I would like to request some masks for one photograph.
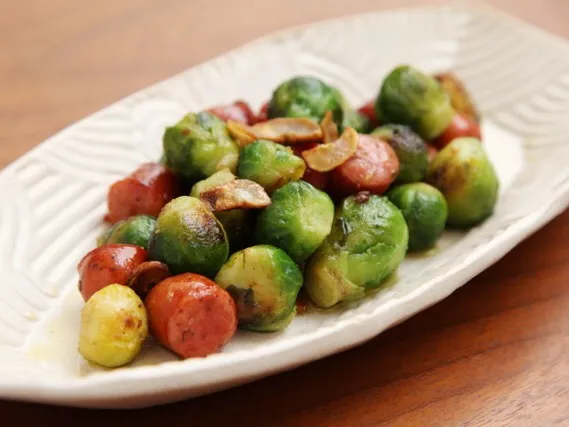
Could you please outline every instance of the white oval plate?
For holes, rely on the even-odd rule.
[[[0,357],[0,397],[88,407],[139,407],[174,401],[230,387],[306,363],[360,343],[442,299],[508,252],[512,247],[562,211],[569,202],[569,144],[569,48],[565,42],[498,13],[472,6],[399,10],[355,16],[290,30],[258,40],[131,96],[67,128],[6,168],[0,175]],[[409,63],[430,71],[453,69],[465,80],[484,114],[485,145],[499,173],[502,193],[494,216],[468,233],[448,233],[430,257],[409,257],[400,268],[397,280],[363,301],[341,308],[297,317],[289,328],[280,333],[262,334],[240,332],[222,353],[205,358],[180,361],[158,346],[148,344],[134,365],[111,371],[94,368],[85,363],[77,353],[78,321],[82,302],[76,289],[76,264],[101,231],[108,185],[146,160],[159,158],[163,128],[187,112],[244,97],[257,108],[279,82],[296,74],[314,74],[341,88],[355,106],[374,96],[385,73],[399,63]]]

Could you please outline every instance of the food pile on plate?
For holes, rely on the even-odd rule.
[[[232,338],[238,328],[267,333],[285,329],[297,315],[313,306],[326,308],[365,297],[369,290],[380,287],[397,269],[407,253],[432,249],[447,226],[464,229],[477,225],[492,214],[498,195],[498,179],[481,143],[480,116],[463,84],[451,72],[432,76],[406,65],[394,68],[382,82],[376,99],[357,110],[349,105],[340,90],[315,77],[298,76],[280,84],[257,115],[244,101],[188,114],[164,131],[162,161],[145,164],[109,188],[107,221],[112,225],[79,264],[79,289],[86,303],[82,311],[79,350],[84,359],[109,368],[128,364],[137,356],[148,334],[182,358],[201,357],[217,352]]]

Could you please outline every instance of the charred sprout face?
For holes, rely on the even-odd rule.
[[[243,148],[240,157],[238,167],[238,177],[251,180],[261,185],[269,194],[291,181],[299,180],[303,175],[306,167],[304,161],[300,158],[294,155],[291,149],[271,141],[265,140],[258,140]]]
[[[400,168],[396,182],[401,183],[405,183],[421,181],[425,176],[428,165],[428,160],[427,149],[424,142],[419,135],[418,135],[407,126],[399,125],[386,125],[376,129],[372,133],[373,136],[377,136],[386,141],[394,150],[399,160]]]
[[[426,181],[441,191],[447,201],[449,213],[448,220],[449,225],[468,228],[479,223],[488,217],[493,211],[498,197],[499,183],[494,169],[484,150],[480,141],[475,138],[459,138],[454,140],[437,154],[429,167]]]
[[[118,222],[111,227],[105,234],[98,239],[98,246],[114,243],[130,244],[142,247],[147,250],[154,228],[156,221],[154,217],[146,215],[138,215]]]
[[[222,212],[216,212],[215,215],[222,225],[227,235],[229,241],[230,253],[234,252],[248,246],[252,239],[253,230],[251,217],[252,213],[248,211],[240,209],[234,209],[234,210]],[[198,199],[201,193],[219,185],[227,183],[236,179],[236,178],[228,169],[224,169],[215,173],[208,178],[197,183],[193,187],[190,195]]]
[[[454,114],[448,95],[444,92],[439,84],[434,78],[408,66],[398,66],[383,81],[375,106],[378,119],[383,123],[403,124],[409,126],[425,140],[431,140],[442,134],[451,121]]]
[[[117,284],[112,284],[96,292],[86,303],[81,313],[81,325],[79,341],[79,352],[87,360],[102,366],[111,368],[121,366],[129,363],[137,356],[148,333],[147,314],[142,301],[131,288]]]
[[[231,171],[235,171],[240,149],[229,135],[225,122],[208,112],[199,113],[191,113],[182,118],[178,123],[166,129],[163,139],[164,157],[164,162],[171,170],[187,179],[194,180],[205,178],[222,169],[227,168]]]
[[[402,214],[386,197],[381,197],[367,193],[360,194],[346,198],[337,209],[331,233],[309,261],[305,273],[305,287],[312,301],[319,307],[330,307],[341,301],[355,300],[363,297],[367,289],[378,287],[382,282],[398,268],[406,253],[408,242],[408,230]]]
[[[213,277],[227,258],[229,249],[227,236],[221,224],[204,203],[193,197],[183,196],[175,199],[166,205],[157,219],[155,230],[150,244],[149,253],[151,259],[165,263],[173,274],[191,272]]]
[[[435,188],[425,183],[412,183],[399,186],[395,188],[388,193],[389,198],[402,212],[408,227],[409,233],[409,251],[418,251],[430,248],[435,245],[444,230],[448,214],[447,204],[442,193]]]
[[[337,91],[333,88],[322,81],[314,77],[304,76],[298,76],[284,82],[276,88],[269,103],[268,110],[268,118],[283,117],[306,117],[318,122],[322,120],[327,111],[332,111],[336,124],[341,125],[343,119],[342,102]]]
[[[476,122],[480,122],[480,115],[472,98],[465,86],[457,76],[451,72],[446,73],[441,73],[434,76],[448,96],[449,96],[452,106],[457,113],[469,118]]]
[[[221,269],[215,279],[216,283],[230,293],[236,303],[240,328],[256,331],[275,331],[283,329],[291,322],[295,315],[295,305],[297,295],[302,285],[302,274],[293,260],[283,250],[267,245],[258,245],[243,250],[233,254]]]
[[[305,261],[321,244],[330,232],[334,215],[334,204],[328,195],[303,181],[289,183],[274,192],[272,198],[272,204],[263,210],[257,219],[256,234],[257,242],[276,246],[282,249],[294,259],[299,264]]]

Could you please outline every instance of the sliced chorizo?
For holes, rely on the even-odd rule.
[[[175,174],[160,163],[145,163],[127,177],[115,183],[110,187],[107,200],[108,204],[108,213],[104,219],[113,224],[134,215],[145,215],[158,216],[163,206],[179,194],[179,182]]]
[[[215,115],[222,120],[227,121],[231,120],[239,122],[245,124],[250,125],[254,124],[256,118],[253,112],[248,104],[242,100],[238,100],[232,104],[213,107],[207,110],[209,112]]]
[[[183,358],[196,357],[203,357],[218,351],[232,338],[237,328],[237,313],[235,304],[229,293],[205,277],[190,272],[165,279],[150,290],[145,302],[148,312],[151,332],[156,339],[172,351]]]
[[[358,146],[355,154],[344,163],[330,172],[330,181],[329,190],[335,197],[342,197],[362,191],[368,191],[374,194],[381,194],[385,192],[390,185],[396,178],[399,172],[399,162],[396,154],[389,144],[386,142],[368,135],[360,134],[358,138]]]
[[[131,275],[135,268],[147,260],[147,252],[141,247],[132,245],[120,244],[108,244],[94,249],[85,255],[78,265],[79,281],[79,290],[85,302],[97,291],[111,284],[115,284],[126,285]]]

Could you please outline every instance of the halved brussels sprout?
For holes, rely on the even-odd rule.
[[[429,163],[428,159],[427,148],[420,136],[407,126],[401,125],[385,125],[374,130],[371,135],[379,137],[388,142],[390,146],[394,149],[399,161],[400,167],[399,173],[396,179],[397,183],[405,183],[421,181],[425,177]]]
[[[103,288],[91,296],[83,308],[81,314],[81,323],[78,352],[87,360],[105,367],[114,368],[130,363],[137,356],[148,333],[147,315],[143,302],[131,288],[118,284],[112,284]]]
[[[275,331],[283,329],[291,322],[295,315],[295,304],[298,293],[302,285],[302,276],[301,272],[293,260],[282,250],[269,245],[256,245],[233,254],[220,270],[215,279],[216,283],[227,291],[234,298],[237,308],[240,328],[256,331]]]
[[[448,214],[447,204],[442,193],[430,185],[422,183],[412,183],[399,186],[390,191],[387,196],[402,212],[408,227],[409,233],[409,251],[419,251],[432,247],[439,238],[444,230]]]
[[[406,253],[408,242],[408,230],[402,213],[387,198],[365,193],[365,198],[360,194],[346,198],[337,208],[331,233],[320,247],[309,260],[305,272],[305,287],[312,301],[319,307],[330,307],[341,301],[355,300],[363,297],[366,290],[377,287],[398,268]]]
[[[343,116],[342,100],[339,96],[339,92],[332,87],[317,78],[308,76],[298,76],[284,82],[276,88],[269,103],[268,110],[268,118],[283,117],[307,117],[317,122],[321,121],[327,111],[331,111],[334,117],[334,121],[340,126],[342,124]]]
[[[193,272],[211,277],[215,275],[228,256],[229,249],[227,236],[221,224],[205,204],[197,198],[185,196],[181,196],[173,200],[164,207],[157,220],[149,251],[150,258],[165,263],[174,275],[185,272]]]
[[[486,154],[480,141],[475,138],[457,138],[439,152],[429,166],[426,181],[441,191],[447,201],[449,213],[447,224],[458,227],[470,227],[479,223],[492,214],[498,197],[499,183],[493,166]]]
[[[306,167],[304,161],[300,158],[294,155],[291,149],[271,141],[265,140],[258,140],[243,148],[240,157],[238,167],[238,177],[254,181],[261,185],[269,194],[291,181],[299,180],[303,175]]]
[[[209,112],[201,112],[199,113],[191,113],[182,118],[176,125],[166,128],[163,139],[164,157],[165,163],[171,170],[188,179],[195,180],[205,178],[222,169],[227,168],[234,172],[236,168],[239,152],[239,147],[229,135],[225,122]]]
[[[222,225],[227,235],[229,242],[230,252],[234,252],[249,245],[253,231],[251,213],[242,209],[236,209],[229,211],[215,212],[215,215]],[[236,176],[231,173],[228,168],[215,173],[208,178],[198,182],[193,187],[189,196],[199,198],[202,192],[206,191],[214,187],[236,180]]]
[[[451,121],[454,114],[449,98],[435,79],[411,67],[405,65],[397,67],[389,73],[383,82],[375,106],[378,119],[383,123],[390,123],[408,125],[422,137],[426,140],[434,139],[444,131]]]
[[[154,217],[146,215],[137,215],[124,220],[120,221],[115,224],[104,234],[97,240],[97,245],[100,246],[107,244],[116,243],[130,244],[142,247],[147,250],[154,228],[156,221]]]
[[[305,261],[321,244],[330,232],[334,215],[334,204],[328,195],[304,181],[295,181],[287,184],[274,192],[272,196],[272,204],[261,212],[257,220],[256,233],[257,242],[276,246],[284,250],[299,264]]]

